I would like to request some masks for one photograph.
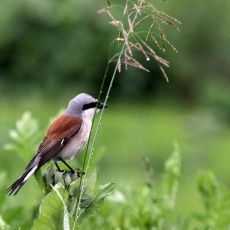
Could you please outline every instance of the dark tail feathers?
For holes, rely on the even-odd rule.
[[[28,168],[27,169],[24,174],[20,177],[7,189],[6,194],[10,196],[11,194],[16,195],[28,179],[34,174],[38,167],[36,166],[35,166],[31,168],[30,167]]]

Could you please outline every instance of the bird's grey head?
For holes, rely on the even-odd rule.
[[[69,103],[68,107],[65,112],[69,115],[73,116],[82,117],[85,111],[86,113],[90,110],[93,116],[93,114],[96,108],[99,109],[106,108],[107,106],[100,102],[96,99],[88,94],[84,93],[81,93],[72,99]]]

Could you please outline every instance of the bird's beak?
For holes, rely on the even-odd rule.
[[[104,104],[100,102],[97,103],[97,108],[100,109],[107,108],[107,105]]]

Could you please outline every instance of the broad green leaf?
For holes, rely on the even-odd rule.
[[[35,230],[63,230],[64,205],[63,202],[65,203],[67,199],[68,195],[67,191],[63,189],[58,189],[59,192],[63,200],[61,200],[59,196],[54,190],[47,195],[42,201],[39,211],[39,215],[38,219],[35,220],[34,223],[33,227],[30,229]]]
[[[70,230],[69,215],[68,210],[66,204],[57,188],[52,186],[52,187],[59,197],[63,204],[64,208],[63,224],[63,229],[66,230]]]
[[[95,198],[99,199],[104,198],[110,194],[113,190],[115,188],[115,184],[116,183],[112,182],[104,185],[99,185],[98,188],[97,194]]]
[[[95,214],[95,213],[99,211],[99,210],[103,204],[105,197],[109,195],[111,193],[115,186],[115,184],[116,183],[112,182],[105,185],[101,185],[98,187],[98,191],[96,196],[90,205],[86,208],[85,209],[81,214],[79,218],[79,220],[83,220],[82,219]]]
[[[91,196],[92,196],[95,189],[95,187],[97,176],[96,169],[95,169],[87,176],[85,186],[85,192],[83,193],[91,194]]]
[[[36,171],[34,175],[37,182],[39,186],[46,195],[48,192],[48,190],[45,182],[41,172],[41,169],[40,169]]]

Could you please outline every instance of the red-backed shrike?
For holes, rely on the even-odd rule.
[[[45,137],[39,146],[37,151],[35,155],[31,160],[27,166],[24,173],[7,189],[7,194],[11,195],[12,194],[16,195],[21,188],[30,177],[41,167],[48,161],[53,160],[57,167],[58,171],[61,171],[56,161],[61,161],[69,168],[71,173],[74,173],[74,170],[64,161],[67,160],[73,159],[76,155],[87,143],[91,129],[92,124],[92,120],[96,111],[97,112],[99,108],[100,109],[108,107],[91,96],[82,92],[70,101],[68,107],[63,114],[60,115],[50,126]]]

